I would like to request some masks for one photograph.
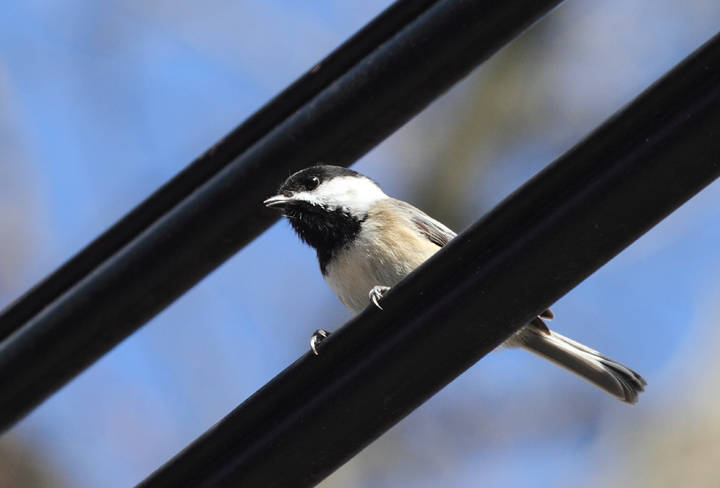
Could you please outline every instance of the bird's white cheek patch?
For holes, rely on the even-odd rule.
[[[321,205],[322,201],[321,200],[316,193],[304,191],[303,192],[299,192],[293,195],[293,199],[306,202],[315,205]]]
[[[334,178],[320,185],[314,193],[315,201],[319,204],[331,208],[342,208],[353,214],[366,214],[373,204],[379,200],[388,198],[380,188],[369,179],[347,176],[343,177]]]

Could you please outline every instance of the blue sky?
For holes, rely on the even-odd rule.
[[[0,183],[0,304],[7,304],[90,241],[387,6],[389,1],[239,1],[183,2],[124,0],[33,1],[0,4]],[[716,183],[690,202],[554,306],[556,330],[626,363],[646,376],[650,387],[633,409],[600,394],[575,378],[518,351],[490,355],[326,482],[325,486],[491,486],[506,487],[590,485],[587,473],[603,477],[613,453],[625,450],[628,440],[619,435],[643,419],[681,401],[689,380],[703,370],[704,344],[720,286],[720,188]],[[67,487],[132,487],[307,350],[309,334],[320,326],[333,330],[350,317],[321,279],[313,254],[280,222],[25,419],[8,434],[35,448]],[[720,29],[720,7],[714,1],[570,0],[546,19],[540,66],[530,82],[544,85],[554,116],[492,152],[497,164],[461,183],[474,189],[463,205],[469,223],[568,148]],[[419,139],[429,131],[440,132],[474,82],[485,75],[480,71],[354,166],[379,181],[390,195],[413,200],[412,183],[427,171],[418,163]],[[388,450],[395,451],[388,468],[380,460]]]

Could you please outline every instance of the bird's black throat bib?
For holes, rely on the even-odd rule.
[[[340,208],[336,209],[327,209],[314,205],[301,203],[285,210],[285,215],[302,241],[316,249],[321,272],[325,275],[327,266],[334,253],[341,249],[354,239],[359,233],[366,216],[359,218]]]

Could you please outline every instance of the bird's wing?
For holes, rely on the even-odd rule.
[[[400,200],[396,200],[401,211],[405,213],[411,221],[427,239],[440,247],[444,246],[452,239],[456,236],[456,233],[441,223],[434,219],[415,207],[407,203]]]
[[[456,233],[441,223],[434,219],[415,207],[401,200],[396,200],[400,210],[406,214],[411,221],[427,239],[440,247],[444,247],[450,240],[456,237]],[[545,334],[549,334],[550,331],[541,319],[549,320],[553,320],[554,314],[551,310],[547,309],[538,316],[536,327]]]

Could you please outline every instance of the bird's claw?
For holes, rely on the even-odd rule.
[[[388,291],[391,288],[387,286],[378,286],[373,287],[369,293],[369,298],[371,302],[381,310],[383,310],[379,303],[379,299],[383,298],[384,293]]]
[[[546,309],[545,311],[539,314],[540,318],[548,321],[552,321],[553,320],[555,316],[553,312],[550,309]]]
[[[382,308],[379,303],[379,300],[383,297],[384,293],[388,291],[391,288],[387,286],[375,286],[369,293],[369,300],[382,311]],[[330,335],[330,333],[321,329],[315,332],[312,336],[310,342],[311,349],[315,355],[319,355],[317,347],[320,343]]]
[[[331,334],[323,329],[315,331],[310,340],[310,345],[312,350],[315,355],[318,355],[317,349],[316,349],[319,344]]]

